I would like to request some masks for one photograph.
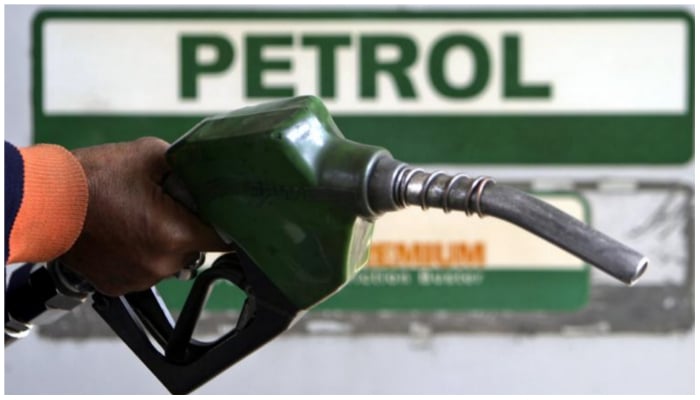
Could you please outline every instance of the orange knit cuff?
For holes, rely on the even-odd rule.
[[[86,176],[78,160],[65,148],[55,145],[43,144],[19,149],[24,163],[24,189],[21,204],[10,235],[8,263],[49,261],[61,255],[71,248],[81,232],[87,211],[88,199],[88,186]]]

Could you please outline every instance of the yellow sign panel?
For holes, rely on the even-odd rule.
[[[370,256],[369,268],[405,267],[410,268],[440,267],[461,268],[508,269],[584,269],[584,263],[570,254],[518,227],[494,218],[458,218],[454,215],[446,214],[440,210],[422,210],[418,207],[405,210],[400,213],[387,214],[377,221]],[[585,219],[585,208],[581,200],[570,195],[540,195],[541,199],[582,221]]]

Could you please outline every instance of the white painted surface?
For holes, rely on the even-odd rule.
[[[690,394],[694,392],[693,333],[677,335],[625,335],[602,337],[566,337],[547,335],[528,337],[473,335],[451,335],[423,338],[407,336],[335,337],[282,337],[272,342],[200,389],[195,394]],[[164,388],[123,344],[114,340],[95,340],[80,342],[42,340],[34,336],[8,349],[6,359],[6,394],[165,394]]]
[[[48,19],[43,28],[44,80],[44,107],[48,115],[67,114],[218,113],[249,104],[257,99],[247,97],[245,91],[246,39],[251,35],[291,37],[292,45],[266,46],[261,52],[264,59],[289,61],[290,70],[264,72],[262,80],[264,85],[294,88],[294,95],[318,93],[319,69],[318,50],[302,46],[303,35],[342,35],[351,38],[351,44],[337,49],[335,79],[337,97],[327,100],[328,108],[339,115],[394,114],[501,114],[505,113],[630,114],[678,114],[687,111],[687,48],[688,30],[683,20],[637,20],[623,19],[599,20],[503,19],[467,21],[395,20],[384,21],[262,20],[251,19],[232,21],[215,20],[54,20]],[[444,37],[455,34],[472,36],[485,46],[490,64],[488,83],[482,93],[467,99],[450,99],[440,94],[431,83],[428,65],[432,48]],[[363,99],[360,95],[361,36],[396,35],[416,43],[417,59],[405,72],[418,97],[405,99],[400,96],[393,80],[384,73],[377,75],[377,98]],[[180,38],[186,35],[214,35],[225,39],[233,47],[234,59],[229,68],[221,72],[204,74],[197,78],[197,98],[180,99]],[[503,94],[504,36],[513,34],[520,38],[521,69],[520,83],[549,84],[553,97],[545,99],[504,98]],[[473,56],[465,47],[455,46],[446,55],[444,69],[447,81],[456,88],[466,86],[475,74]],[[387,62],[399,59],[398,48],[386,44],[377,50],[379,60]],[[197,54],[199,62],[208,62],[216,56],[211,48]],[[472,66],[466,70],[459,69],[466,64]]]

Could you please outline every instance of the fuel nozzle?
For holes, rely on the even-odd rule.
[[[116,299],[93,294],[93,307],[172,393],[188,393],[289,328],[307,310],[341,290],[368,262],[373,224],[382,214],[411,206],[494,216],[515,224],[563,248],[629,285],[635,282],[648,266],[646,257],[534,197],[510,187],[499,185],[489,178],[426,172],[395,160],[386,149],[350,141],[344,137],[321,100],[310,95],[265,103],[206,118],[170,146],[166,156],[177,186],[165,185],[165,190],[210,223],[235,250],[219,257],[210,268],[195,277],[183,309],[174,325],[155,288]],[[212,286],[221,279],[240,288],[247,295],[235,328],[213,342],[204,343],[191,337]]]
[[[115,298],[93,292],[93,308],[172,393],[188,393],[287,330],[307,310],[341,290],[368,262],[373,223],[383,214],[411,206],[463,212],[481,217],[491,215],[515,224],[543,238],[631,286],[644,272],[649,262],[644,256],[529,194],[497,183],[491,178],[423,171],[394,159],[386,149],[346,140],[320,99],[309,95],[252,106],[205,119],[171,145],[166,156],[172,171],[163,189],[214,227],[233,250],[219,257],[211,267],[194,277],[189,294],[175,322],[154,288]],[[21,306],[30,291],[40,294],[39,307],[11,311],[6,317],[6,331],[18,337],[46,311],[63,311],[83,302],[92,290],[66,274],[56,275],[57,268],[37,270],[27,267],[17,280],[28,284],[18,285],[17,296],[7,296]],[[234,328],[212,342],[204,342],[192,336],[213,285],[223,281],[240,289],[247,295]]]
[[[374,164],[368,183],[368,202],[373,212],[379,213],[398,210],[411,205],[424,209],[439,208],[445,211],[463,211],[468,216],[475,214],[480,217],[491,215],[519,226],[569,252],[628,285],[634,284],[645,271],[648,265],[648,259],[636,251],[533,196],[514,188],[497,184],[492,178],[481,176],[473,178],[463,174],[450,175],[440,171],[427,172],[417,168],[413,168],[390,157],[383,157]]]
[[[248,251],[304,307],[311,306],[352,278],[366,262],[372,222],[382,214],[411,206],[464,212],[468,215],[493,216],[517,225],[543,238],[629,285],[633,284],[649,265],[646,257],[537,198],[514,188],[499,184],[487,177],[424,171],[397,160],[385,149],[345,139],[321,100],[310,95],[262,104],[207,118],[171,146],[168,154],[170,164],[195,198],[202,216]],[[337,276],[325,281],[311,279],[295,284],[300,269],[338,272]],[[278,265],[276,254],[284,254],[289,265],[287,269]]]

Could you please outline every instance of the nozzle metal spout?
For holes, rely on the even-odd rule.
[[[389,158],[382,158],[376,165],[369,179],[369,193],[370,207],[377,213],[397,210],[410,205],[418,205],[424,208],[440,208],[446,211],[459,210],[468,214],[489,215],[508,221],[560,247],[628,285],[634,284],[647,269],[649,262],[645,256],[614,239],[598,231],[556,208],[518,189],[494,183],[490,178],[480,177],[472,178],[465,175],[450,175],[439,172],[428,173]]]
[[[596,230],[554,207],[519,190],[509,187],[495,184],[486,187],[480,200],[484,213],[509,221],[543,238],[629,285],[634,284],[647,269],[649,261],[645,256],[614,239]]]

